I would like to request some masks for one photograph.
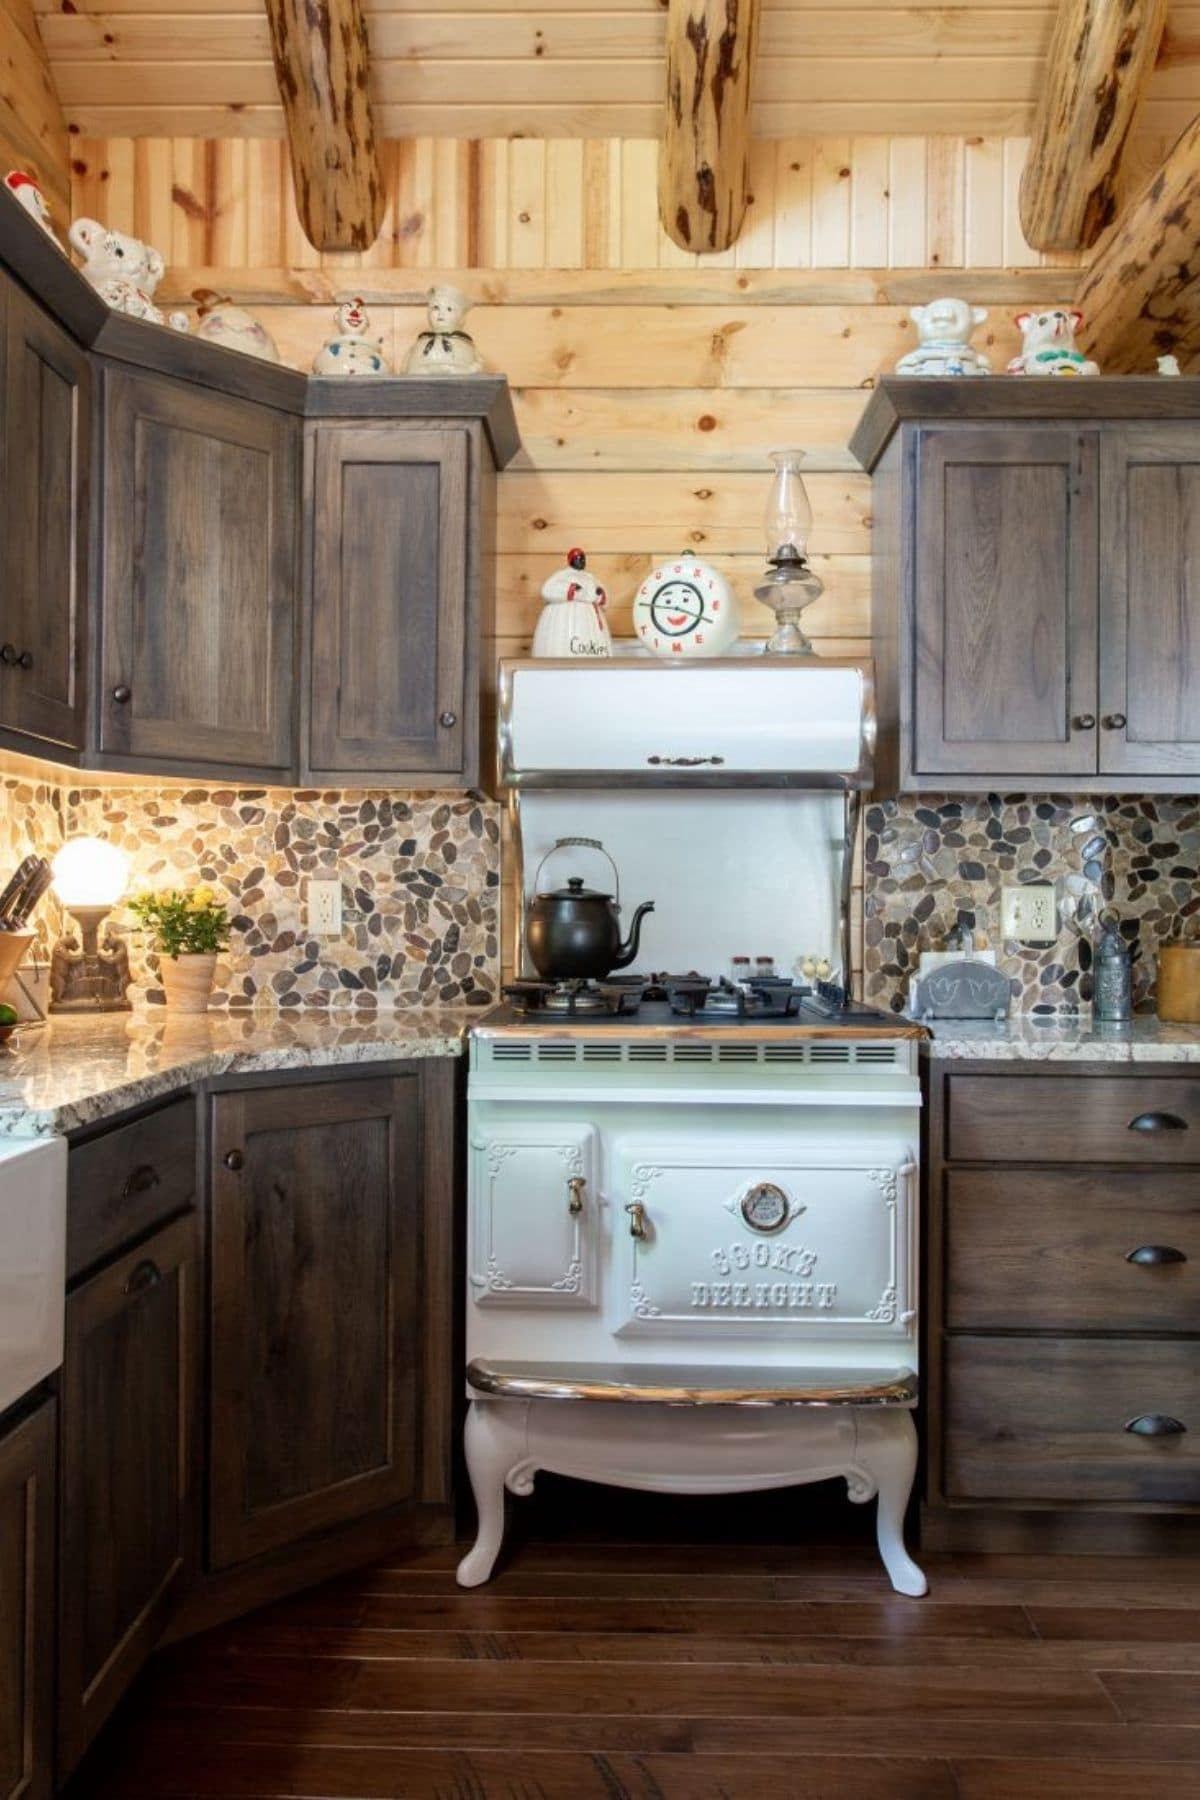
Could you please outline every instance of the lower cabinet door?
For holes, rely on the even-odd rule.
[[[48,1800],[53,1792],[53,1692],[55,1403],[49,1399],[35,1412],[0,1436],[0,1800]]]
[[[476,1306],[540,1306],[573,1309],[595,1307],[597,1295],[596,1243],[599,1230],[596,1131],[587,1123],[561,1122],[551,1126],[523,1125],[484,1131],[472,1142],[471,1167],[473,1236],[469,1281]]]
[[[198,1510],[195,1476],[201,1312],[196,1215],[190,1214],[161,1230],[67,1295],[61,1406],[61,1548],[59,1594],[58,1774],[61,1781],[70,1772],[153,1648],[196,1561]]]
[[[422,1173],[421,1077],[417,1071],[394,1078],[291,1085],[219,1095],[213,1099],[212,1368],[210,1471],[210,1562],[215,1568],[228,1566],[418,1495],[418,1379]]]

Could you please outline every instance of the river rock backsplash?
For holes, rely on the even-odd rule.
[[[1010,976],[1014,1011],[1076,1011],[1091,999],[1092,941],[1102,909],[1115,907],[1123,934],[1132,946],[1135,1006],[1153,1002],[1156,946],[1185,933],[1200,907],[1200,799],[1015,794],[963,797],[907,797],[868,805],[865,813],[863,959],[865,998],[899,1011],[921,950],[942,948],[948,932],[961,920],[975,931],[977,945],[996,948],[999,966]],[[1041,949],[1001,940],[1000,931],[1001,886],[1029,881],[1055,882],[1061,923],[1057,943]]]

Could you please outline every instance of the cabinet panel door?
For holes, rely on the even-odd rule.
[[[51,1399],[0,1439],[0,1800],[48,1800],[53,1792],[53,1696],[55,1404]]]
[[[1100,770],[1117,774],[1200,775],[1200,425],[1166,423],[1104,432],[1101,477],[1100,724]]]
[[[0,723],[31,737],[80,749],[85,729],[85,663],[91,372],[87,356],[22,290],[14,286],[9,291],[7,315],[7,369],[5,435],[7,446],[7,589],[0,674]]]
[[[478,728],[467,710],[464,662],[468,641],[468,438],[465,430],[321,427],[315,435],[308,767],[324,775],[373,773],[473,780]]]
[[[420,1076],[416,1073],[391,1079],[296,1085],[216,1096],[213,1103],[211,1562],[224,1567],[319,1530],[414,1497],[417,1488],[419,1240],[421,1185]]]
[[[922,430],[917,445],[915,561],[913,571],[915,630],[915,771],[916,775],[991,774],[1023,777],[1094,773],[1096,765],[1096,562],[1097,452],[1095,436],[1052,425],[1010,426]]]
[[[173,382],[109,369],[105,377],[106,511],[100,747],[105,753],[202,772],[205,768],[286,771],[292,762],[293,612],[297,548],[298,422],[254,404]]]
[[[472,1145],[472,1215],[474,1222],[470,1284],[476,1306],[531,1306],[574,1309],[594,1307],[597,1295],[597,1242],[600,1231],[596,1131],[590,1124],[562,1120],[550,1126],[520,1125],[484,1132]]]
[[[176,1597],[195,1565],[198,1505],[195,1484],[200,1308],[196,1220],[189,1215],[161,1231],[68,1294],[62,1390],[62,1491],[58,1730],[60,1779],[70,1771],[155,1645]]]

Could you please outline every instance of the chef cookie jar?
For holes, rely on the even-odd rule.
[[[643,647],[668,660],[689,657],[718,657],[725,652],[738,636],[739,624],[735,599],[730,585],[717,569],[698,559],[684,557],[656,566],[640,587],[633,603],[634,632]]]
[[[567,565],[555,571],[541,588],[543,607],[534,633],[532,652],[538,658],[606,658],[612,655],[611,637],[605,613],[607,597],[604,589],[586,569],[586,556],[582,549],[574,548],[568,552]]]

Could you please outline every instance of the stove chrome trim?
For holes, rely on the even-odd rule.
[[[710,1378],[702,1383],[686,1380],[689,1371],[678,1366],[637,1365],[623,1370],[620,1365],[561,1364],[557,1369],[540,1364],[512,1363],[500,1368],[480,1359],[471,1360],[466,1371],[469,1388],[478,1393],[504,1399],[621,1402],[691,1406],[726,1405],[757,1406],[914,1406],[918,1398],[918,1382],[915,1372],[907,1368],[878,1372],[866,1370],[816,1370],[802,1384],[781,1382],[776,1370],[699,1367]]]

